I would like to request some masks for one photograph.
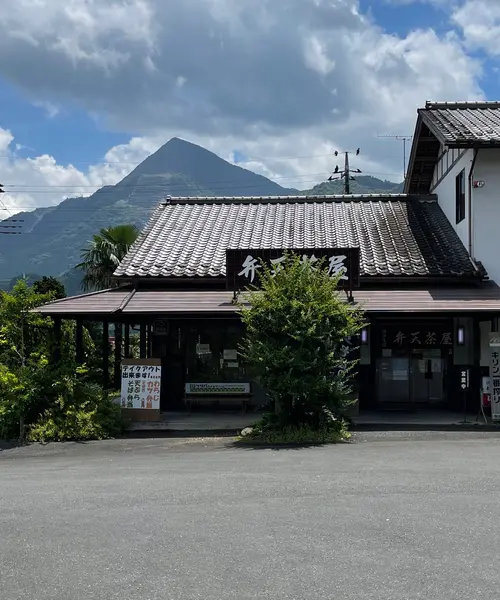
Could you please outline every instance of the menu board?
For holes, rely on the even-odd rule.
[[[160,361],[144,359],[135,362],[131,360],[123,361],[121,373],[121,394],[120,403],[122,408],[133,409],[160,409],[161,370]],[[154,362],[159,364],[150,364]]]

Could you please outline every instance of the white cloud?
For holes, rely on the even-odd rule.
[[[114,128],[139,135],[128,144],[112,149],[106,159],[113,164],[91,166],[85,173],[70,166],[59,166],[48,156],[29,161],[9,160],[14,174],[26,169],[36,182],[73,182],[77,188],[112,182],[132,167],[112,158],[131,163],[174,135],[190,139],[229,159],[235,150],[253,158],[244,165],[294,187],[307,187],[327,176],[333,165],[331,151],[362,147],[359,163],[361,169],[397,180],[401,165],[401,146],[378,139],[377,134],[412,134],[417,109],[428,99],[449,100],[477,99],[483,96],[478,83],[482,66],[467,54],[458,35],[449,33],[441,37],[431,29],[411,31],[406,37],[388,34],[361,12],[357,0],[288,0],[286,6],[275,0],[63,0],[2,0],[0,7],[0,74],[22,89],[32,100],[51,107],[73,103],[102,118]],[[38,196],[56,202],[56,193]],[[486,0],[469,0],[477,4]]]
[[[26,149],[14,143],[14,136],[10,131],[0,128],[0,171],[2,175],[1,183],[5,192],[0,197],[0,219],[5,219],[22,210],[32,210],[37,207],[57,205],[64,197],[88,196],[103,185],[114,184],[124,177],[136,165],[159,146],[152,140],[133,138],[128,144],[113,147],[107,153],[101,162],[89,166],[84,172],[71,164],[65,165],[58,164],[52,156],[42,155],[30,158],[22,158],[16,153],[21,149]]]
[[[468,0],[454,11],[452,17],[453,22],[461,29],[466,45],[472,49],[480,49],[484,50],[490,54],[496,56],[500,55],[500,4],[493,0]]]
[[[48,118],[51,119],[57,116],[60,112],[60,107],[53,103],[48,101],[40,100],[35,100],[33,103],[34,106],[43,110]]]

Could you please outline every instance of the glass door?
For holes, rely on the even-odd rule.
[[[411,362],[411,399],[413,404],[420,405],[438,405],[444,403],[444,387],[446,362],[442,357],[440,349],[412,349]]]
[[[399,404],[408,403],[410,396],[410,359],[406,356],[396,357],[390,356],[377,359],[377,376],[378,398],[380,403]]]

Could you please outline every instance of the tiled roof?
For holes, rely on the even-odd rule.
[[[119,288],[87,293],[70,297],[59,299],[37,308],[32,312],[40,312],[53,315],[64,314],[87,314],[91,315],[100,314],[111,314],[122,310],[125,306],[130,296],[132,290],[129,288],[123,287]]]
[[[206,290],[189,291],[167,290],[144,290],[135,291],[128,289],[128,302],[123,304],[121,309],[117,308],[123,295],[121,290],[110,290],[76,298],[68,298],[39,307],[33,311],[53,316],[106,315],[114,315],[119,321],[119,315],[131,317],[137,315],[152,314],[158,317],[190,314],[195,315],[203,315],[234,316],[238,309],[232,301],[232,292],[227,290],[210,291]],[[354,302],[367,312],[418,312],[433,313],[496,312],[500,312],[500,288],[493,282],[486,282],[479,286],[436,286],[419,289],[392,288],[376,289],[362,289],[354,291]],[[241,294],[240,301],[244,302],[246,294]],[[345,294],[341,294],[341,298],[346,299]]]
[[[449,145],[491,145],[500,144],[500,102],[466,102],[458,103],[436,102],[427,102],[425,109],[420,109],[419,114],[430,129],[442,143]]]
[[[283,197],[259,198],[172,198],[158,206],[144,231],[114,274],[123,278],[142,277],[225,277],[226,249],[265,248],[360,247],[361,276],[479,276],[478,268],[470,260],[466,250],[434,198],[429,196],[424,200],[403,195],[383,196],[366,196]]]

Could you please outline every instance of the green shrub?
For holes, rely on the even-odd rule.
[[[315,444],[334,443],[350,439],[347,422],[343,419],[336,418],[329,409],[323,409],[319,422],[312,422],[308,424],[293,425],[287,424],[280,414],[272,413],[265,413],[260,421],[253,426],[252,432],[239,438],[240,443],[261,444]]]
[[[28,434],[28,440],[38,442],[100,440],[118,436],[122,431],[121,408],[100,391],[94,389],[94,398],[85,400],[77,405],[68,404],[61,399],[58,400],[55,407],[47,410],[34,425],[30,427]],[[88,393],[96,386],[89,385]]]
[[[258,274],[259,287],[244,295],[244,302],[240,302],[242,319],[246,327],[246,333],[240,348],[240,353],[251,371],[273,400],[282,426],[303,427],[322,430],[328,410],[342,415],[351,401],[353,373],[358,361],[352,355],[353,348],[346,341],[356,341],[364,323],[363,313],[359,308],[346,302],[338,287],[339,279],[330,276],[328,270],[321,261],[314,263],[304,262],[301,257],[288,254],[280,269],[274,272],[262,264]]]
[[[343,422],[337,431],[328,427],[314,428],[307,426],[288,426],[281,429],[275,429],[255,430],[247,436],[243,436],[238,439],[239,443],[267,445],[294,444],[319,444],[336,443],[350,439],[350,434]]]
[[[4,365],[0,364],[0,439],[12,439],[18,436],[19,430],[19,419],[25,396],[25,391],[24,387],[16,374],[12,372]]]

